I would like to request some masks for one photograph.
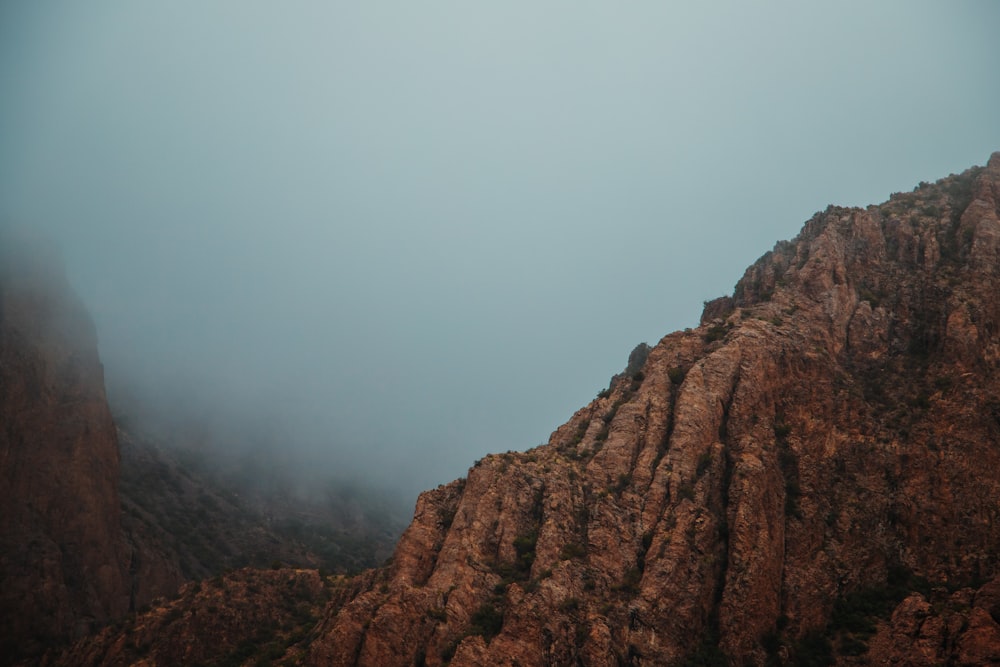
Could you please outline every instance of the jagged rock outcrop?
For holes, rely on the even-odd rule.
[[[707,303],[699,328],[668,335],[652,348],[638,347],[626,372],[536,449],[489,456],[474,464],[466,478],[424,493],[389,565],[347,581],[279,572],[265,584],[249,569],[226,579],[238,592],[231,599],[193,589],[130,622],[150,640],[129,643],[130,631],[110,629],[52,658],[52,665],[160,663],[189,659],[364,667],[618,665],[979,665],[1000,663],[1000,303],[1000,153],[987,164],[865,209],[829,208],[813,217],[793,241],[782,242],[747,270],[733,294]],[[271,654],[255,627],[274,623],[250,594],[264,588],[267,603],[287,575],[327,589],[331,600],[315,623],[304,615],[291,635],[267,635],[280,644]],[[224,619],[211,631],[191,622],[205,608]]]
[[[85,309],[68,284],[59,254],[51,243],[24,230],[0,230],[0,424],[0,582],[0,664],[9,664],[23,658],[34,659],[41,651],[88,634],[163,595],[174,594],[184,580],[176,562],[136,522],[123,521],[119,492],[120,454],[116,430],[106,401],[103,369],[98,356],[95,329]]]
[[[998,656],[1000,634],[991,592],[997,585],[1000,544],[1000,294],[1000,153],[989,164],[864,209],[829,208],[809,221],[797,239],[779,244],[748,270],[732,296],[707,304],[701,328],[668,335],[650,350],[641,371],[622,377],[535,450],[485,457],[462,480],[423,494],[392,561],[357,598],[326,616],[306,660],[313,665],[659,665],[728,660],[739,665],[883,662],[981,664]],[[924,596],[933,590],[963,606],[961,633],[946,630],[957,616],[939,615],[936,627],[912,619],[929,617]],[[913,639],[923,632],[934,651],[924,654]]]
[[[59,266],[43,243],[5,233],[0,243],[0,492],[0,663],[63,638],[88,633],[95,625],[127,612],[130,603],[129,552],[122,533],[117,485],[119,459],[115,431],[104,395],[103,372],[98,356],[93,325],[66,282]]]

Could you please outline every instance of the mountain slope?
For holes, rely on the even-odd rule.
[[[944,600],[966,587],[965,627],[975,615],[977,633],[953,631],[934,659],[958,659],[964,640],[987,652],[1000,649],[1000,628],[976,588],[997,576],[1000,448],[1000,303],[1000,153],[985,168],[971,170],[863,210],[832,207],[810,220],[795,241],[781,243],[747,270],[732,296],[708,304],[701,328],[669,335],[651,350],[640,372],[622,377],[535,450],[486,457],[464,479],[421,495],[413,521],[378,583],[326,618],[308,656],[311,665],[598,665],[682,663],[793,664],[864,661],[869,645],[889,654],[903,646],[884,619],[903,598],[912,607],[927,597]]]
[[[52,659],[51,664],[166,664],[182,651],[224,664],[282,664],[386,666],[715,665],[999,664],[1000,660],[1000,375],[1000,153],[984,168],[975,168],[863,210],[831,207],[813,217],[795,240],[780,243],[746,271],[732,295],[707,303],[701,325],[634,350],[627,371],[534,450],[488,456],[471,467],[468,477],[420,495],[413,518],[388,565],[350,579],[320,579],[329,603],[314,623],[315,595],[304,601],[302,618],[288,620],[280,604],[254,604],[255,590],[271,600],[277,586],[309,575],[281,570],[264,581],[251,569],[226,577],[227,596],[193,592],[138,615],[125,630],[108,629]],[[206,610],[225,619],[224,638],[215,638],[191,621]],[[259,633],[261,625],[285,627],[279,634]]]

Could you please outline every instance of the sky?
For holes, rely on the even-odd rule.
[[[418,491],[459,477],[485,453],[533,448],[605,386],[636,344],[697,324],[703,301],[730,293],[746,267],[827,204],[864,206],[984,161],[1000,147],[1000,3],[981,1],[618,3],[574,0],[474,2],[63,1],[0,3],[0,220],[46,233],[61,247],[70,279],[95,319],[111,400],[120,406],[139,396],[169,412],[210,415],[297,466],[393,489],[411,502]]]

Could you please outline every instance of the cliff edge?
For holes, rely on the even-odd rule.
[[[0,654],[7,660],[65,638],[83,636],[99,624],[128,611],[130,605],[129,554],[122,532],[117,484],[119,463],[116,434],[104,394],[103,370],[99,361],[93,324],[68,285],[55,252],[37,239],[6,231],[0,237],[0,425],[0,581]]]

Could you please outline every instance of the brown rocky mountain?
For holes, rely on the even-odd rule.
[[[486,457],[462,480],[423,494],[390,566],[358,597],[325,617],[306,659],[310,665],[516,665],[823,664],[988,664],[1000,661],[997,555],[1000,548],[1000,301],[1000,153],[987,165],[865,209],[829,208],[809,221],[795,240],[781,243],[746,271],[732,295],[707,304],[700,328],[668,335],[650,350],[640,370],[620,378],[535,450]]]
[[[208,664],[282,664],[383,666],[490,665],[1000,665],[1000,368],[1000,153],[984,168],[974,168],[865,209],[829,208],[810,219],[796,239],[779,244],[746,271],[732,295],[707,303],[701,325],[634,351],[626,372],[536,449],[489,456],[472,466],[467,478],[422,494],[390,564],[349,580],[320,578],[294,570],[238,571],[225,579],[228,597],[201,587],[52,656],[47,664],[175,664],[186,655]],[[274,591],[284,585],[303,606],[298,620],[286,618]],[[330,597],[315,623],[315,595]],[[195,623],[207,612],[217,631]],[[261,612],[254,591],[270,601]]]

